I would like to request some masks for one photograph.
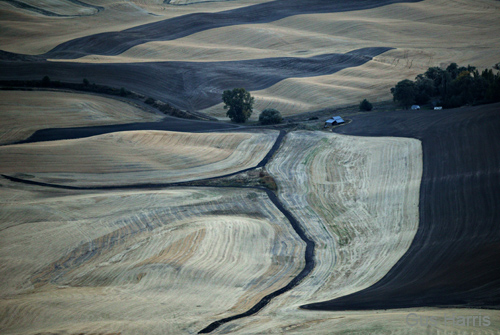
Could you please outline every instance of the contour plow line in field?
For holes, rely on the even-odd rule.
[[[1,327],[4,334],[35,331],[42,332],[96,333],[103,329],[109,332],[144,332],[156,334],[174,334],[197,331],[218,317],[225,317],[247,311],[259,300],[286,285],[301,271],[305,246],[282,214],[262,191],[249,189],[187,188],[171,188],[167,190],[126,190],[92,191],[53,189],[28,186],[21,189],[4,180],[2,190],[11,194],[2,196],[2,226],[0,238],[3,242],[0,251],[3,267],[2,276]]]
[[[79,139],[7,145],[0,147],[0,154],[3,158],[0,164],[0,172],[6,175],[38,182],[80,187],[107,187],[132,185],[162,185],[223,176],[258,167],[266,162],[270,153],[275,151],[284,133],[270,131],[228,133],[186,133],[162,131],[143,131],[117,132]]]
[[[22,61],[0,61],[0,79],[30,80],[47,76],[63,81],[74,81],[74,78],[87,78],[93,82],[114,87],[125,87],[129,90],[165,101],[181,109],[200,110],[220,104],[222,92],[228,88],[243,87],[250,91],[262,90],[289,78],[303,78],[329,75],[347,68],[355,67],[365,64],[375,57],[392,49],[387,47],[368,47],[356,49],[343,53],[334,52],[306,57],[280,57],[230,61],[197,62],[187,61],[176,61],[122,64],[118,63],[97,63],[51,62],[44,60]]]
[[[272,203],[288,220],[296,234],[306,243],[304,267],[286,285],[263,296],[244,312],[221,318],[202,329],[199,333],[208,333],[226,323],[255,314],[277,297],[291,290],[301,299],[288,302],[295,305],[328,296],[334,293],[341,295],[356,291],[371,284],[387,271],[393,262],[405,251],[414,233],[418,219],[414,211],[415,186],[418,182],[420,155],[418,140],[372,140],[371,146],[366,145],[366,140],[345,136],[316,133],[293,133],[289,134],[285,146],[278,153],[270,167],[270,171],[277,177],[287,209],[271,190],[264,189]],[[109,241],[117,240],[114,234],[104,238],[103,249],[85,245],[65,257],[64,264],[61,259],[46,269],[64,269],[63,264],[70,266],[94,257],[94,253],[99,253],[112,247]],[[20,179],[3,175],[10,180],[27,184],[77,190],[94,190],[141,189],[173,186],[172,184],[91,186],[67,186]],[[40,270],[32,282],[40,285],[60,276],[52,271]],[[383,192],[388,179],[400,186],[394,191],[387,191],[383,197],[375,196],[375,192]],[[268,159],[278,148],[284,134],[283,131],[266,157]],[[294,156],[289,150],[296,150],[303,145],[314,148],[310,151],[300,150]],[[383,159],[395,160],[400,163],[389,166],[381,164]],[[392,211],[385,213],[387,202],[393,202]],[[330,216],[338,220],[337,224],[327,224]],[[348,190],[337,190],[330,185],[338,185]],[[361,216],[351,217],[354,212],[366,213]],[[364,199],[361,203],[352,202],[353,198]],[[362,166],[361,170],[351,171],[355,166]],[[258,166],[264,166],[268,160],[262,160]],[[294,193],[293,202],[287,195]],[[331,202],[332,192],[337,202]],[[315,251],[316,242],[322,247]],[[374,222],[368,222],[382,213]],[[302,190],[291,191],[295,186]],[[295,176],[283,175],[284,171]],[[361,188],[356,194],[351,191]],[[374,236],[366,235],[369,230]],[[250,191],[252,187],[242,187]],[[308,278],[312,270],[314,275]],[[363,183],[356,186],[352,183]],[[330,156],[334,161],[327,160]],[[337,177],[338,182],[332,182]]]
[[[49,283],[53,284],[65,282],[61,279],[70,273],[79,272],[78,268],[89,262],[106,254],[117,245],[127,243],[139,234],[143,234],[153,231],[159,227],[149,223],[144,226],[135,224],[131,225],[127,223],[125,227],[111,232],[81,245],[63,257],[40,269],[31,277],[30,281],[35,288],[43,287]],[[314,243],[306,235],[304,231],[290,212],[286,210],[272,191],[259,187],[241,187],[247,194],[252,189],[260,191],[264,190],[275,209],[279,211],[288,221],[295,234],[299,236],[305,243],[305,261],[297,263],[287,263],[287,266],[303,266],[301,270],[283,280],[293,277],[280,288],[269,290],[259,290],[261,298],[257,295],[248,301],[255,301],[247,311],[218,320],[201,330],[201,334],[208,332],[227,322],[257,313],[275,297],[293,288],[310,273],[314,266]],[[2,175],[8,180],[29,185],[44,186],[59,189],[78,191],[118,190],[151,189],[164,188],[180,184],[178,183],[117,185],[107,186],[73,186],[53,184],[28,180]],[[266,154],[255,167],[226,175],[231,175],[259,167],[263,167],[279,147],[285,133],[282,131]],[[93,281],[92,277],[80,278],[84,275],[78,275],[76,279],[71,280],[72,285],[81,286],[95,286],[87,281]],[[219,134],[177,134],[186,138],[181,142],[185,143],[189,136],[215,136]],[[214,209],[214,214],[228,212],[218,204]],[[205,230],[202,235],[189,235],[190,240],[194,241],[205,235]],[[26,224],[16,224],[2,229],[2,231],[21,226]],[[24,145],[4,146],[3,150],[8,150],[14,147],[23,147]],[[114,272],[110,270],[107,275],[99,275],[105,278],[109,278]],[[118,133],[109,136],[118,135],[120,142],[124,140],[122,134]],[[115,262],[121,261],[122,257],[114,256]],[[139,282],[145,274],[136,275]],[[245,213],[249,210],[240,208],[239,212]],[[215,138],[215,142],[222,143],[221,138]],[[183,259],[190,258],[185,255],[178,255]],[[264,133],[258,133],[261,141]],[[259,159],[259,155],[253,155],[253,159]],[[230,138],[232,134],[221,134]],[[98,285],[99,286],[110,284],[106,282]],[[136,142],[129,139],[128,144]],[[35,143],[43,146],[45,142]],[[161,255],[161,259],[170,257]],[[175,138],[175,134],[168,135]],[[54,144],[50,141],[49,147]],[[232,133],[233,137],[238,135]]]

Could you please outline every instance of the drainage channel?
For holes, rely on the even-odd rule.
[[[213,322],[198,332],[198,334],[205,334],[213,331],[222,325],[231,321],[253,315],[263,309],[272,299],[289,291],[299,284],[302,280],[310,274],[314,268],[315,264],[314,255],[315,243],[308,237],[300,224],[294,216],[287,210],[274,192],[266,188],[257,186],[245,186],[189,185],[189,187],[218,188],[233,188],[254,189],[264,191],[275,206],[288,220],[296,233],[306,244],[305,257],[305,266],[287,285],[265,296],[256,304],[246,312],[218,320]],[[13,182],[52,188],[78,190],[105,190],[128,189],[157,189],[175,187],[182,187],[184,183],[169,183],[147,184],[121,185],[86,187],[70,186],[33,181],[1,174],[1,176]],[[269,160],[278,149],[286,133],[282,129],[273,146],[268,153],[257,166],[221,176],[198,180],[195,182],[200,182],[232,176],[237,174],[265,166]]]

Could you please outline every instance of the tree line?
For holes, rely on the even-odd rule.
[[[445,70],[438,67],[430,67],[425,73],[417,75],[414,81],[408,79],[398,82],[396,86],[390,89],[393,96],[393,100],[405,108],[409,108],[412,104],[423,105],[431,103],[446,108],[454,108],[466,105],[474,105],[497,102],[500,102],[500,72],[495,74],[492,69],[485,69],[481,73],[473,66],[459,66],[455,63],[451,63]]]

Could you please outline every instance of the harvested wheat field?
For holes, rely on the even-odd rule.
[[[12,143],[26,139],[36,131],[41,129],[52,128],[92,126],[112,124],[120,124],[136,122],[150,122],[162,120],[163,116],[142,110],[127,103],[94,95],[45,91],[0,91],[0,111],[2,118],[0,125],[0,144]]]
[[[0,147],[0,172],[7,175],[18,176],[34,181],[81,187],[142,184],[162,184],[208,178],[228,174],[256,166],[266,155],[278,137],[278,131],[268,131],[232,133],[205,133],[201,134],[155,131],[136,131],[134,132],[118,132],[80,139],[20,144]]]
[[[408,251],[382,280],[367,289],[334,300],[307,305],[308,309],[335,310],[354,309],[358,310],[434,306],[460,306],[498,309],[500,305],[500,269],[497,261],[500,256],[500,233],[498,229],[499,213],[496,207],[500,200],[500,175],[497,170],[500,165],[500,138],[497,133],[500,128],[499,103],[481,106],[416,113],[405,111],[394,111],[353,117],[353,123],[335,129],[341,133],[354,135],[415,137],[422,141],[423,169],[419,200],[419,229]]]
[[[307,233],[317,244],[315,256],[317,264],[312,274],[294,293],[301,294],[300,303],[356,292],[373,284],[383,277],[407,250],[418,228],[418,205],[419,189],[422,171],[422,154],[419,140],[414,139],[392,138],[369,138],[303,131],[290,133],[286,138],[285,143],[268,168],[278,183],[281,199],[306,228]],[[296,297],[295,305],[300,302]]]
[[[46,74],[64,81],[82,76],[96,82],[133,89],[141,93],[164,99],[183,109],[199,110],[225,120],[225,114],[219,99],[223,90],[243,85],[256,96],[256,111],[276,107],[286,116],[332,106],[354,105],[365,97],[377,102],[391,100],[389,89],[402,79],[411,78],[432,66],[445,66],[450,63],[470,64],[480,69],[490,68],[498,62],[499,1],[487,0],[362,1],[348,2],[316,0],[306,4],[299,1],[234,1],[158,4],[146,1],[125,4],[111,3],[95,14],[87,17],[74,17],[68,32],[61,28],[70,18],[52,18],[44,24],[54,28],[34,42],[16,33],[16,40],[6,36],[3,50],[25,54],[39,54],[38,58],[11,67],[2,67],[2,78],[13,78],[13,72],[20,78],[37,78]],[[339,64],[337,71],[316,71],[307,69],[298,73],[283,71],[291,61],[345,53],[366,48],[379,49],[379,53],[364,53],[365,61]],[[23,11],[24,21],[35,22],[43,19],[24,10],[9,8],[13,12]],[[261,68],[268,58],[277,60],[271,67]],[[51,44],[50,50],[33,46],[38,43]],[[115,16],[123,11],[124,21],[116,22]],[[174,69],[166,68],[163,62],[182,62],[178,64],[172,63]],[[9,54],[6,59],[23,59],[21,55]],[[103,20],[104,25],[90,25]],[[143,68],[138,63],[151,63]],[[74,26],[81,29],[73,33]],[[325,58],[324,64],[333,62]],[[53,62],[38,63],[47,59]],[[184,62],[193,62],[189,67]]]
[[[0,262],[0,334],[62,334],[343,334],[390,335],[500,334],[500,238],[498,205],[500,201],[500,104],[444,110],[390,110],[390,88],[435,66],[446,68],[450,63],[498,72],[500,39],[499,0],[109,0],[0,0]],[[255,99],[250,125],[230,123],[220,95],[232,88],[246,88]],[[339,111],[347,122],[329,131],[305,131],[323,126],[310,115],[324,115],[329,107]],[[281,125],[260,127],[256,120],[264,108],[277,108],[286,119]],[[160,114],[156,99],[187,112],[174,114],[206,117],[183,119]],[[103,95],[68,92],[85,78]],[[358,112],[357,105],[366,98],[375,103],[375,112]],[[447,93],[463,82],[450,79],[451,84],[432,88]],[[122,97],[104,98],[104,92],[119,92]],[[468,324],[455,322],[461,316]]]
[[[499,25],[498,15],[500,4],[494,0],[481,0],[367,1],[347,2],[318,0],[307,2],[281,1],[252,1],[188,2],[173,2],[162,4],[146,1],[124,4],[111,2],[102,6],[103,10],[87,17],[51,18],[45,24],[58,30],[49,30],[35,41],[30,40],[31,34],[17,32],[20,23],[14,19],[3,20],[8,24],[12,23],[15,34],[6,36],[3,50],[25,54],[38,54],[41,60],[47,59],[58,62],[99,63],[104,67],[74,67],[34,64],[28,71],[30,78],[46,74],[68,80],[67,73],[93,74],[92,81],[133,88],[141,93],[164,99],[183,109],[199,110],[219,118],[226,118],[219,99],[222,90],[238,86],[248,87],[256,97],[256,111],[275,107],[287,116],[326,107],[356,104],[365,97],[375,101],[391,100],[389,89],[402,79],[411,78],[432,66],[445,66],[452,62],[465,65],[470,64],[482,70],[498,63]],[[224,68],[233,64],[218,66],[219,62],[243,62],[251,60],[261,63],[269,57],[277,60],[266,78],[273,77],[293,58],[319,57],[323,55],[341,54],[366,48],[384,48],[385,52],[374,55],[367,53],[365,62],[342,67],[334,72],[305,71],[300,74],[279,75],[279,79],[256,85],[252,73],[258,74],[262,72],[258,65],[249,75],[245,70],[235,76],[241,79],[235,82]],[[195,62],[191,68],[182,70],[182,79],[190,83],[179,87],[177,74],[169,75],[172,70],[159,70],[161,62]],[[47,18],[15,8],[8,8],[16,13],[22,11],[29,26]],[[150,73],[136,83],[133,79],[145,72],[137,63],[152,63],[146,68],[156,68],[157,74],[153,80]],[[202,76],[207,69],[215,69],[216,73],[207,77]],[[38,43],[52,45],[50,49],[34,46]],[[123,12],[123,20],[117,23],[115,16]],[[20,67],[7,73],[14,71],[20,75],[24,72]],[[66,23],[71,22],[71,28],[61,29]]]
[[[3,180],[0,187],[2,209],[0,235],[1,282],[0,325],[3,334],[63,333],[68,334],[106,333],[135,334],[139,333],[166,334],[194,333],[215,319],[246,310],[264,295],[283,286],[300,270],[303,246],[286,219],[269,200],[264,192],[229,189],[173,189],[158,191],[75,191],[15,185]]]
[[[24,0],[8,0],[0,2],[0,19],[5,30],[0,33],[0,40],[1,50],[9,52],[33,55],[45,53],[62,43],[90,35],[124,30],[150,23],[193,13],[198,11],[203,12],[215,12],[237,8],[264,2],[260,0],[225,1],[205,3],[201,2],[189,6],[167,5],[162,1],[146,0],[117,1],[113,0],[101,1],[97,0],[77,1],[49,0],[44,1]]]

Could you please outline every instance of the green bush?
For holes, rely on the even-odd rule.
[[[274,124],[278,124],[282,122],[282,117],[279,111],[275,109],[270,108],[268,109],[263,110],[259,116],[259,122],[264,125]]]
[[[366,99],[365,99],[360,103],[359,108],[362,111],[371,111],[373,109],[373,105]]]

